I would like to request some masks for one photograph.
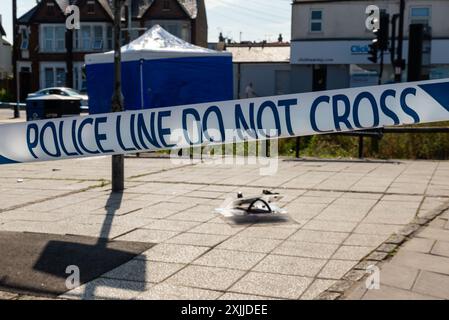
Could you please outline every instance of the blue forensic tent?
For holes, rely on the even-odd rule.
[[[195,46],[172,35],[159,26],[156,25],[140,37],[122,48],[122,89],[125,105],[125,110],[135,110],[228,100],[233,99],[233,78],[232,55],[228,52],[220,52]],[[89,97],[89,107],[91,115],[110,112],[113,93],[114,69],[114,51],[105,53],[86,55],[87,88]]]

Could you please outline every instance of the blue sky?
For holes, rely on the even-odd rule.
[[[279,33],[283,34],[285,40],[290,40],[291,0],[205,0],[208,14],[209,34],[209,42],[216,42],[220,31],[227,37],[231,38],[236,41],[260,41],[264,40],[273,41],[277,40]],[[7,39],[11,41],[12,21],[11,23],[12,0],[2,0],[2,4],[0,10],[2,17],[2,23],[7,33]],[[35,5],[36,0],[18,0],[18,16],[23,14]]]

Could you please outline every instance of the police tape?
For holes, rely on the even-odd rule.
[[[424,123],[449,120],[449,79],[438,80],[306,93],[180,106],[163,108],[46,120],[0,125],[0,164],[6,164],[142,152],[203,145],[248,141],[279,137],[290,137],[368,129],[386,126]]]

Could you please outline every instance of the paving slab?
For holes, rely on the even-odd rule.
[[[206,252],[210,250],[210,247],[196,246],[184,245],[172,244],[164,244],[159,244],[150,249],[144,252],[136,258],[141,259],[172,263],[182,263],[186,264],[191,262]]]
[[[240,270],[221,268],[190,265],[174,275],[166,281],[170,284],[206,289],[215,290],[226,290],[246,273]]]
[[[316,279],[309,287],[301,296],[300,299],[303,300],[311,300],[315,299],[323,292],[332,286],[332,285],[336,283],[336,280],[335,280]]]
[[[204,246],[213,247],[225,241],[229,236],[214,235],[204,234],[200,234],[185,232],[187,233],[182,233],[174,237],[167,240],[166,243],[179,244],[191,245],[198,246]]]
[[[423,294],[448,300],[449,296],[449,274],[442,274],[431,272],[426,271],[422,271],[418,277],[413,287],[413,291]]]
[[[298,256],[312,258],[325,259],[329,259],[334,253],[337,249],[338,245],[334,244],[314,243],[310,242],[290,241],[286,241],[278,246],[273,252],[277,254],[286,255]]]
[[[261,261],[253,270],[260,272],[266,272],[278,274],[294,275],[311,277],[315,277],[320,271],[327,261],[323,259],[316,259],[297,257],[276,255],[274,254],[270,254]]]
[[[432,254],[447,257],[449,258],[449,241],[439,241],[441,240],[437,241],[436,242],[431,251]],[[449,240],[448,238],[447,240]]]
[[[312,282],[311,278],[302,277],[298,276],[284,275],[268,273],[251,272],[247,274],[232,287],[229,291],[247,294],[256,294],[264,296],[291,299],[298,299],[301,294],[307,289],[308,285]]]
[[[79,300],[125,300],[134,299],[143,292],[147,291],[152,285],[145,282],[139,282],[122,280],[103,278],[98,278],[75,289],[71,290],[60,296],[62,299]]]
[[[410,267],[414,267],[423,270],[435,272],[440,273],[447,273],[449,270],[449,258],[416,252],[408,251],[401,251],[392,259],[392,263],[399,265]]]
[[[264,253],[272,252],[271,251],[283,242],[280,240],[260,238],[256,239],[255,238],[238,236],[235,236],[231,238],[218,245],[218,248],[223,249],[242,251]]]
[[[356,265],[357,263],[356,261],[338,260],[329,260],[319,274],[318,277],[322,278],[333,279],[340,279]]]
[[[103,278],[142,282],[157,283],[161,282],[181,269],[185,266],[184,264],[168,263],[138,259],[136,258],[102,275]]]
[[[386,264],[382,269],[380,276],[381,285],[386,285],[407,290],[411,289],[419,273],[419,270],[412,267],[405,267],[400,265],[392,264]]]
[[[192,262],[193,264],[207,266],[228,268],[242,270],[248,270],[252,268],[260,261],[266,256],[262,253],[253,253],[249,252],[235,251],[218,249],[214,249],[206,253],[196,260]]]
[[[148,290],[138,295],[135,299],[138,300],[213,300],[218,298],[222,293],[218,291],[211,290],[207,290],[176,285],[172,285],[164,283],[152,287]]]
[[[361,298],[364,300],[435,300],[435,297],[421,294],[414,292],[392,287],[384,285],[378,290],[368,290],[366,294]]]
[[[412,239],[403,245],[402,250],[419,252],[424,253],[429,253],[432,249],[436,241],[432,239],[417,238],[417,237]]]

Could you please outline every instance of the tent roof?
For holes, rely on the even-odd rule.
[[[231,56],[232,54],[228,52],[220,52],[196,46],[181,39],[171,34],[158,25],[155,25],[140,37],[121,48],[122,56],[122,61],[133,61],[141,59],[149,60],[154,59],[205,56]],[[85,59],[87,64],[106,63],[112,63],[113,61],[114,52],[110,50],[110,52],[86,55]]]

